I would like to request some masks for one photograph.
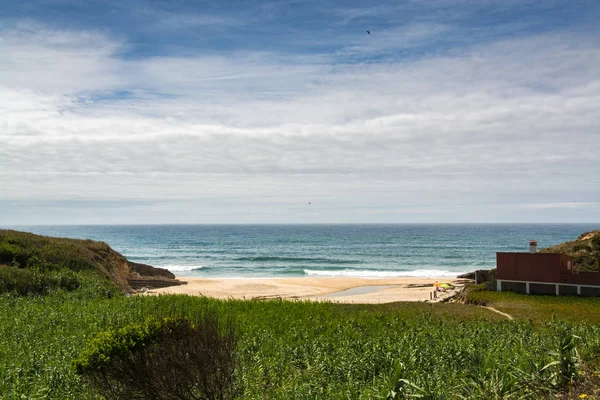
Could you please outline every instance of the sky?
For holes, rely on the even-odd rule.
[[[0,0],[0,225],[82,224],[243,223],[510,223],[600,222],[600,24],[599,0],[409,0],[381,1],[281,0],[274,1],[102,0]]]

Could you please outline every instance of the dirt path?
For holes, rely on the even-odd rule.
[[[509,314],[503,312],[492,307],[488,306],[482,306],[482,307],[494,312],[495,312],[504,316],[510,320],[514,320],[514,318]]]

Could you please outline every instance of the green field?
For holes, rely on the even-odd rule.
[[[0,399],[101,399],[101,395],[88,384],[94,380],[75,360],[103,360],[108,369],[125,365],[132,374],[162,366],[165,372],[174,371],[181,358],[202,353],[203,343],[219,343],[212,339],[205,342],[196,339],[203,335],[199,315],[215,317],[218,331],[221,322],[233,325],[236,339],[229,348],[235,362],[226,370],[233,383],[224,399],[376,399],[413,398],[435,399],[574,398],[598,398],[600,394],[600,300],[571,297],[531,296],[481,291],[475,286],[463,296],[464,303],[397,303],[381,305],[352,305],[283,301],[227,301],[185,296],[125,296],[129,267],[126,259],[102,242],[50,238],[19,232],[0,230],[0,296]],[[143,370],[130,360],[149,360],[148,354],[158,355],[158,364]],[[164,395],[138,398],[169,399],[206,397],[174,397],[163,390]],[[168,354],[172,354],[176,364],[167,364]],[[507,313],[513,320],[482,305]],[[93,349],[110,349],[108,353],[95,353]],[[178,327],[181,340],[171,333]]]
[[[490,306],[498,310],[506,313],[517,319],[526,320],[530,320],[538,323],[554,319],[559,319],[571,322],[579,322],[584,321],[595,324],[600,324],[600,298],[588,298],[569,296],[543,296],[519,294],[510,292],[497,292],[478,290],[473,290],[468,293],[465,301],[475,304]]]
[[[104,294],[82,288],[71,292],[60,290],[45,296],[20,296],[5,294],[0,296],[0,399],[64,399],[101,398],[84,384],[71,363],[80,355],[89,339],[99,332],[158,317],[187,315],[199,311],[214,311],[221,319],[234,321],[238,337],[236,379],[239,399],[386,399],[395,386],[399,391],[397,398],[478,398],[485,399],[519,397],[537,399],[568,392],[564,378],[571,367],[580,373],[574,383],[591,395],[595,358],[600,352],[600,326],[597,320],[564,322],[551,316],[555,311],[551,306],[547,321],[542,321],[544,301],[534,302],[529,307],[538,307],[536,322],[525,320],[510,321],[500,315],[474,305],[450,304],[399,303],[384,305],[347,305],[277,301],[222,301],[189,296],[123,297],[105,298]],[[564,349],[564,338],[572,334],[575,350]]]

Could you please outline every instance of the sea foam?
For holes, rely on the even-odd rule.
[[[194,271],[203,269],[205,267],[201,265],[155,265],[155,267],[164,268],[172,272],[190,271]]]
[[[305,275],[339,277],[375,278],[409,277],[426,277],[431,278],[444,277],[453,278],[468,271],[456,271],[456,272],[441,270],[425,270],[421,269],[417,270],[409,271],[377,270],[352,270],[348,269],[342,270],[315,270],[305,269],[304,271]]]

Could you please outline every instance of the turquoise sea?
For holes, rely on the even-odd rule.
[[[395,277],[404,276],[435,277],[453,277],[459,274],[477,269],[494,268],[496,251],[527,251],[530,239],[537,239],[540,248],[572,240],[584,232],[600,228],[597,224],[420,224],[416,225],[172,225],[140,226],[21,226],[12,228],[45,235],[100,240],[126,256],[129,260],[166,268],[179,276],[216,277],[282,277],[299,276]]]

